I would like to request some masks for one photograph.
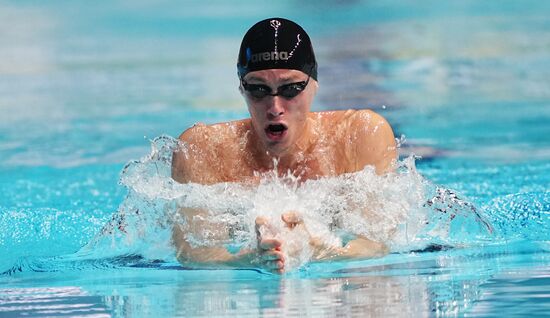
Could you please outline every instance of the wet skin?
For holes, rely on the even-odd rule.
[[[276,170],[281,176],[290,171],[301,181],[359,171],[367,165],[374,166],[379,175],[392,169],[392,163],[396,158],[396,145],[391,127],[381,116],[369,110],[350,110],[344,111],[310,112],[311,104],[318,88],[317,82],[311,78],[304,91],[292,99],[279,96],[253,97],[240,86],[240,90],[246,102],[250,115],[249,119],[210,125],[194,125],[179,137],[187,151],[174,151],[171,176],[178,182],[208,184],[225,182],[258,183],[258,173]],[[183,263],[190,262],[215,265],[244,266],[259,262],[262,267],[268,270],[281,273],[285,270],[284,240],[261,236],[260,228],[269,226],[266,218],[258,217],[256,221],[256,231],[258,238],[258,247],[253,251],[243,251],[236,255],[229,254],[224,248],[191,248],[178,227],[174,228],[174,241],[178,251],[178,259]],[[310,235],[298,212],[281,210],[283,223],[291,230],[304,230],[317,259],[337,259],[355,257],[371,257],[386,252],[385,245],[362,238],[352,241],[340,249],[329,248],[320,244],[318,239]],[[267,85],[273,93],[282,85],[306,80],[308,75],[296,70],[273,69],[248,73],[244,79],[247,83]],[[205,212],[200,210],[180,209],[184,216],[190,217]],[[211,226],[220,231],[220,225],[201,225],[197,229]],[[275,167],[274,158],[278,162]]]

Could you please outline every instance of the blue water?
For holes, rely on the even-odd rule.
[[[7,316],[345,316],[502,316],[543,316],[550,312],[550,85],[550,34],[549,3],[538,1],[386,1],[252,2],[155,2],[143,1],[89,4],[71,1],[0,1],[0,275],[0,316]],[[432,204],[451,211],[479,213],[493,228],[492,234],[481,237],[468,236],[470,227],[443,218],[439,221],[452,229],[447,243],[465,239],[451,249],[399,251],[379,259],[306,265],[282,277],[251,270],[188,270],[177,264],[165,245],[148,246],[153,240],[104,235],[105,226],[121,211],[127,211],[132,204],[154,202],[135,198],[133,189],[118,182],[127,162],[148,162],[152,140],[161,135],[176,136],[195,122],[214,123],[248,116],[237,87],[235,63],[241,36],[252,23],[268,16],[282,16],[299,21],[311,34],[319,62],[319,92],[313,109],[373,108],[388,118],[398,137],[404,137],[401,155],[417,154],[416,168],[432,189],[440,189],[444,198]],[[154,239],[162,238],[162,227],[151,227]]]

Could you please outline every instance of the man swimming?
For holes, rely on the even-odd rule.
[[[317,64],[310,39],[306,32],[294,22],[280,18],[271,18],[259,22],[249,29],[242,41],[237,64],[240,83],[239,89],[248,107],[251,118],[212,125],[196,125],[186,130],[179,138],[186,150],[174,151],[172,166],[172,178],[181,183],[213,184],[223,182],[256,183],[260,173],[275,170],[281,177],[289,172],[301,181],[356,172],[368,165],[373,166],[377,174],[383,174],[391,170],[396,157],[396,145],[392,129],[384,118],[370,110],[359,110],[310,112],[311,105],[318,88],[317,75]],[[223,247],[193,247],[179,227],[174,227],[173,237],[179,261],[184,264],[198,264],[218,267],[223,265],[239,267],[254,265],[275,272],[285,271],[284,239],[267,236],[262,229],[269,226],[268,219],[260,216],[256,220],[258,243],[257,249],[245,250],[232,254]],[[342,247],[328,248],[310,235],[310,244],[314,251],[314,259],[341,259],[382,255],[386,252],[385,245],[361,237],[355,238]],[[190,231],[196,231],[212,228],[213,232],[223,232],[223,225],[207,223],[201,216],[206,212],[198,209],[183,208],[179,211],[190,225]],[[292,211],[281,211],[281,219],[288,228],[294,230],[307,230],[299,213]]]

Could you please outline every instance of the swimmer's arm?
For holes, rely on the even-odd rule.
[[[209,157],[204,154],[208,153],[207,144],[203,142],[205,126],[196,126],[188,129],[179,137],[180,147],[174,151],[172,159],[172,178],[179,183],[190,183],[211,184],[216,182],[216,177],[207,161]],[[232,254],[223,247],[194,247],[187,241],[186,236],[178,223],[173,226],[172,239],[176,249],[176,255],[179,262],[187,266],[208,267],[212,266],[217,268],[225,266],[236,267],[245,266],[252,258],[250,251],[242,251],[236,254]],[[199,209],[179,208],[178,212],[188,225],[186,229],[193,236],[200,237],[202,232],[217,233],[217,239],[221,240],[228,234],[223,225],[206,221],[208,213]]]
[[[329,247],[313,240],[310,243],[314,250],[314,254],[313,259],[316,261],[331,261],[355,259],[361,259],[381,257],[387,254],[389,250],[386,245],[361,237],[360,237],[348,242],[344,247]]]
[[[212,267],[216,268],[225,267],[244,267],[249,266],[254,260],[255,254],[250,250],[242,250],[234,254],[230,253],[225,247],[192,247],[190,243],[186,240],[183,231],[175,224],[173,231],[172,239],[176,247],[176,256],[178,261],[183,265],[201,268],[207,268]]]
[[[345,126],[347,130],[345,136],[349,137],[352,142],[346,142],[346,152],[350,157],[348,161],[351,164],[346,168],[346,172],[356,172],[362,170],[367,166],[374,166],[376,174],[381,175],[394,171],[397,158],[397,147],[395,137],[392,128],[385,118],[378,114],[370,110],[356,110],[349,119],[349,125]],[[342,247],[334,247],[324,246],[313,238],[310,243],[313,247],[314,251],[314,259],[319,260],[334,260],[379,257],[388,253],[388,249],[384,244],[373,241],[363,237],[358,237]],[[367,209],[363,214],[366,219],[370,213]]]
[[[215,172],[210,161],[215,156],[211,144],[205,141],[204,137],[207,133],[208,126],[193,126],[181,134],[179,138],[179,143],[172,156],[171,174],[173,179],[180,183],[212,184],[219,182],[216,171]]]
[[[182,265],[200,268],[261,268],[276,273],[282,273],[284,270],[284,256],[281,250],[282,241],[271,238],[262,238],[259,229],[262,225],[260,217],[256,221],[256,232],[258,236],[258,244],[257,248],[242,249],[237,253],[230,253],[226,248],[221,246],[201,247],[193,247],[185,236],[190,233],[200,240],[205,239],[200,237],[206,233],[209,239],[213,239],[219,241],[225,241],[229,236],[227,229],[223,225],[208,221],[202,216],[207,216],[206,212],[196,209],[180,209],[180,213],[188,220],[185,232],[179,225],[175,224],[173,230],[173,241],[176,248],[176,255],[178,260]],[[200,216],[194,219],[193,216]]]
[[[381,175],[394,170],[394,164],[397,159],[397,148],[394,133],[389,123],[381,115],[369,110],[362,110],[357,113],[352,125],[354,132],[357,137],[355,145],[355,164],[354,171],[362,170],[367,165],[373,165],[377,174]]]
[[[234,255],[222,246],[206,247],[194,247],[186,240],[186,234],[200,237],[200,233],[207,229],[209,233],[217,233],[219,241],[224,241],[229,235],[224,225],[206,221],[209,213],[198,209],[190,209],[180,208],[178,212],[187,221],[186,233],[184,233],[179,225],[175,224],[173,228],[173,241],[176,248],[177,258],[179,262],[186,266],[209,267],[236,267],[240,268],[254,266],[259,266],[268,270],[280,271],[280,264],[283,260],[279,242],[275,240],[259,240],[258,248],[242,250]],[[213,169],[213,165],[208,161],[216,157],[213,150],[208,148],[210,144],[204,140],[205,132],[208,128],[207,126],[194,126],[183,133],[180,137],[180,148],[174,151],[172,159],[172,178],[179,183],[188,183],[211,184],[221,182],[218,172]]]
[[[344,246],[336,246],[329,244],[320,237],[316,236],[309,231],[300,213],[295,211],[288,211],[282,215],[282,220],[286,225],[286,226],[294,231],[299,230],[304,230],[309,239],[309,245],[313,252],[312,258],[314,261],[333,260],[340,260],[362,258],[371,258],[384,256],[388,253],[388,249],[384,244],[373,241],[361,236],[358,237],[350,241]]]
[[[395,170],[395,164],[398,158],[396,140],[392,128],[385,118],[375,112],[368,110],[362,110],[357,113],[353,123],[354,131],[357,135],[355,153],[356,157],[355,166],[355,171],[361,170],[368,165],[374,166],[375,170],[378,175],[382,175],[391,172]],[[388,248],[383,244],[361,237],[351,241],[345,246],[334,254],[336,258],[345,257],[351,258],[362,257],[375,257],[387,254]],[[366,209],[363,213],[364,217],[368,219],[371,212]]]

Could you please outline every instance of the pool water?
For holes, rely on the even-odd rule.
[[[388,1],[252,2],[152,2],[142,1],[87,4],[70,1],[2,1],[0,7],[0,215],[0,316],[314,316],[472,316],[546,316],[550,310],[550,85],[550,31],[550,4],[540,1]],[[252,23],[269,16],[282,16],[298,21],[310,33],[319,60],[319,91],[313,110],[372,108],[386,117],[402,142],[402,158],[417,155],[414,165],[399,172],[397,186],[417,190],[416,176],[428,191],[416,202],[429,217],[450,230],[440,236],[422,233],[407,237],[409,243],[422,237],[422,244],[396,247],[389,255],[376,259],[343,262],[302,264],[283,277],[254,270],[193,270],[180,266],[174,258],[160,211],[165,198],[179,193],[164,175],[166,159],[156,150],[172,138],[196,122],[214,123],[248,116],[237,87],[235,64],[240,38]],[[113,220],[136,207],[149,212],[130,219],[128,235],[112,229]],[[460,214],[463,218],[439,217],[436,207]],[[317,186],[303,190],[303,194],[318,194]],[[477,226],[488,222],[490,231]]]

